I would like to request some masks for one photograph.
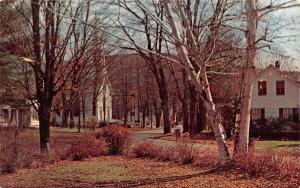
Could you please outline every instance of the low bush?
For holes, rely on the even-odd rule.
[[[15,172],[18,168],[30,168],[37,154],[33,143],[27,140],[22,140],[19,136],[19,130],[18,130],[13,127],[8,127],[4,128],[2,127],[0,131],[1,136],[0,139],[0,173],[3,174],[11,173]]]
[[[176,146],[172,147],[163,148],[151,142],[146,141],[132,148],[132,152],[135,157],[142,158],[154,158],[158,160],[175,162],[183,164],[188,164],[193,163],[193,162],[195,158],[193,144],[190,144],[186,141],[182,139],[176,143]]]
[[[161,153],[159,153],[158,158],[158,159],[162,161],[175,162],[179,162],[178,155],[176,149],[176,147],[170,147],[163,149]]]
[[[194,153],[195,151],[193,147],[194,147],[194,144],[192,144],[190,138],[186,137],[184,137],[182,138],[176,142],[176,150],[178,157],[178,158],[182,164],[190,164],[194,162],[195,157]]]
[[[11,173],[15,172],[18,166],[17,155],[16,153],[18,148],[17,143],[13,142],[8,142],[10,141],[3,142],[3,139],[1,144],[2,146],[0,150],[1,155],[0,156],[0,170],[2,174]]]
[[[132,148],[132,153],[133,153],[135,157],[140,158],[155,158],[162,154],[163,149],[160,147],[156,145],[151,142],[146,141]]]
[[[245,172],[251,176],[261,176],[267,178],[278,178],[287,180],[292,181],[300,181],[300,168],[299,157],[293,157],[298,155],[293,155],[286,153],[275,153],[271,151],[260,153],[252,152],[235,155],[233,159],[234,160],[234,164],[236,168]]]
[[[67,156],[73,160],[82,160],[86,158],[93,157],[97,157],[103,155],[105,155],[107,152],[107,145],[104,140],[100,139],[96,139],[95,137],[90,135],[86,135],[86,136],[79,137],[72,143],[70,148],[67,153]]]
[[[131,143],[131,136],[128,130],[125,128],[118,125],[110,125],[106,127],[105,127],[95,135],[97,139],[104,139],[107,144],[109,154],[114,155],[122,154],[130,147]]]

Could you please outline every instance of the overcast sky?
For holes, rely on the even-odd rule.
[[[280,11],[279,11],[275,14],[277,14],[281,17],[283,22],[291,23],[285,27],[285,28],[281,30],[281,35],[284,36],[291,36],[295,35],[294,37],[278,39],[275,42],[276,45],[278,45],[284,49],[288,55],[296,59],[295,60],[294,62],[297,67],[299,67],[298,71],[299,69],[300,71],[300,7],[296,7],[298,8],[293,8]]]

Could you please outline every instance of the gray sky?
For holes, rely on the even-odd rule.
[[[282,19],[288,23],[292,23],[281,30],[280,35],[285,36],[291,36],[296,35],[293,37],[278,39],[275,41],[275,45],[279,45],[280,46],[285,50],[286,54],[290,56],[296,60],[294,60],[295,66],[299,67],[298,71],[299,69],[300,71],[300,7],[296,7],[298,8],[293,8],[279,11],[275,14],[278,14]]]

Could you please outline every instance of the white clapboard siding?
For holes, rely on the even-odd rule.
[[[286,74],[283,74],[274,67],[270,65],[268,68],[258,74],[255,81],[252,96],[252,108],[265,108],[265,118],[274,118],[279,117],[279,108],[299,108],[299,86],[297,82],[289,78]],[[267,95],[263,96],[258,96],[258,81],[261,80],[267,81]],[[285,95],[276,95],[276,81],[285,80]]]

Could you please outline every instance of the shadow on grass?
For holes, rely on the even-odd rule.
[[[130,187],[134,187],[148,185],[161,183],[173,181],[184,180],[189,179],[200,176],[214,173],[222,169],[218,168],[215,168],[213,169],[212,169],[204,171],[198,173],[180,176],[173,176],[158,178],[147,178],[135,180],[119,181],[109,181],[97,182],[93,185],[96,187],[121,187],[125,188]]]

